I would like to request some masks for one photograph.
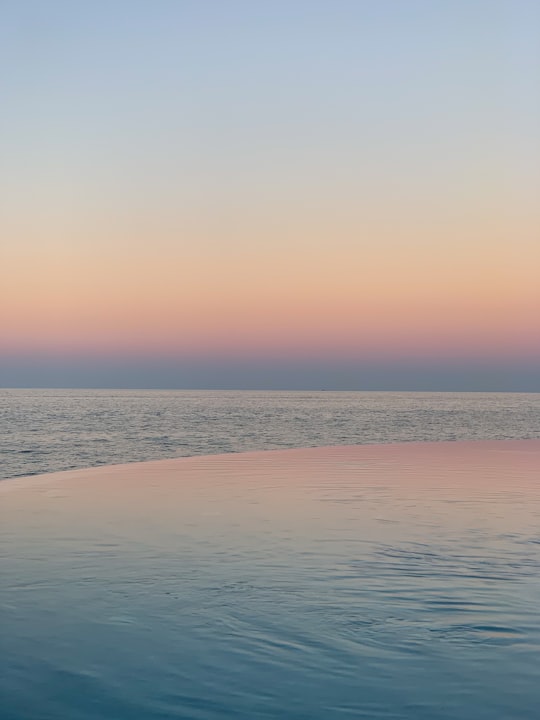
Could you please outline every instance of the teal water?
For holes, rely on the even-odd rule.
[[[3,720],[57,720],[258,719],[388,718],[404,720],[499,720],[537,718],[540,697],[540,441],[409,444],[220,455],[76,471],[0,484],[2,577],[0,603],[3,620],[0,689]]]

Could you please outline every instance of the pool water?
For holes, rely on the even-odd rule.
[[[540,441],[522,441],[388,444],[206,456],[104,467],[5,481],[0,485],[2,577],[0,602],[3,620],[0,688],[3,720],[122,720],[250,718],[369,718],[491,720],[536,718],[540,701]]]

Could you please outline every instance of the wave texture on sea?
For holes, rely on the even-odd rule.
[[[171,457],[285,448],[417,441],[526,439],[540,437],[540,394],[475,393],[290,392],[63,390],[0,390],[0,477],[4,478],[77,468]]]

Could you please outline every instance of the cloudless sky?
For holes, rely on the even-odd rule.
[[[0,385],[90,386],[540,390],[540,4],[531,0],[260,0],[96,0],[86,3],[56,0],[3,0],[0,9]]]

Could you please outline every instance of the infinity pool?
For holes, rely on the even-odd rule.
[[[197,720],[279,718],[315,720],[337,718],[393,718],[416,720],[503,720],[537,718],[540,705],[540,441],[403,444],[293,450],[176,459],[53,474],[0,482],[2,578],[0,600],[3,621],[0,689],[3,720],[147,720],[177,718]]]

